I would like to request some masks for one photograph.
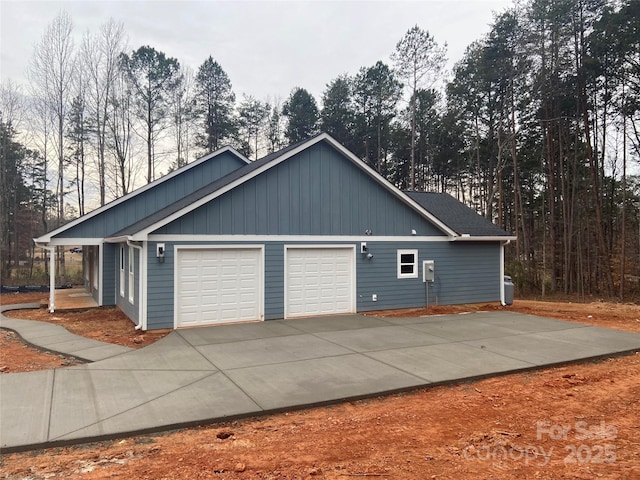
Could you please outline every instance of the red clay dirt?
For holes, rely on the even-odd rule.
[[[606,360],[592,361],[448,386],[420,389],[412,392],[189,429],[77,446],[6,455],[0,459],[0,478],[21,479],[70,478],[95,479],[112,478],[157,479],[206,478],[217,479],[345,479],[364,478],[403,479],[625,479],[640,478],[640,353]],[[640,333],[640,306],[598,302],[584,304],[516,301],[512,310]],[[451,313],[459,311],[502,309],[499,305],[455,307],[430,307],[429,313]],[[395,316],[425,314],[422,310],[383,312]],[[4,359],[13,369],[22,357],[11,355]],[[104,322],[113,310],[99,310]],[[83,324],[78,316],[69,322]],[[99,338],[108,342],[114,336]]]

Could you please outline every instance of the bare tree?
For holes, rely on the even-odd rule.
[[[1,81],[0,86],[0,121],[12,128],[19,129],[22,122],[25,109],[25,104],[21,86],[9,79]]]
[[[109,99],[111,113],[107,119],[108,136],[106,144],[115,159],[115,196],[126,195],[132,187],[132,156],[133,134],[133,124],[131,100],[131,93],[125,72],[120,72],[116,77]]]
[[[84,36],[80,56],[84,74],[87,76],[87,104],[95,129],[94,135],[99,188],[100,205],[104,205],[106,201],[106,148],[110,110],[112,106],[110,102],[111,95],[118,72],[119,57],[125,47],[124,36],[124,25],[110,18],[107,23],[103,24],[97,34],[92,35],[88,33]]]
[[[176,89],[171,92],[170,105],[172,122],[172,126],[176,148],[176,157],[171,168],[179,168],[187,164],[189,160],[189,153],[192,142],[192,134],[195,118],[195,80],[193,70],[189,67],[180,66],[180,72],[181,80]]]
[[[33,89],[44,100],[47,112],[43,115],[52,115],[54,121],[52,125],[54,134],[53,139],[55,145],[57,157],[57,181],[56,190],[58,198],[57,214],[58,224],[63,224],[65,216],[65,205],[64,201],[65,187],[64,183],[65,133],[65,127],[75,65],[73,40],[71,35],[73,27],[71,18],[65,11],[61,11],[58,15],[49,25],[41,39],[36,45],[29,69],[29,79]],[[58,255],[59,271],[62,282],[66,281],[64,255],[59,248]]]
[[[273,106],[269,115],[265,134],[267,142],[267,153],[272,153],[283,147],[283,129],[281,112],[282,110],[282,102],[280,98],[276,97],[271,102],[268,98],[266,102]]]
[[[250,148],[247,154],[248,158],[252,152],[257,160],[259,148],[258,141],[260,136],[265,128],[266,120],[268,120],[271,107],[267,102],[263,102],[250,95],[243,94],[243,99],[238,108],[240,134],[246,138],[241,138],[241,145],[246,145]]]
[[[30,80],[35,90],[39,91],[53,113],[57,158],[58,178],[57,182],[58,206],[58,219],[61,224],[64,220],[64,140],[65,126],[75,66],[73,51],[75,46],[71,35],[73,27],[71,18],[65,11],[61,11],[57,17],[51,22],[35,49],[29,69]]]

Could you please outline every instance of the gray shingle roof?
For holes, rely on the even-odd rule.
[[[500,228],[465,205],[447,193],[429,192],[406,191],[404,193],[453,230],[460,235],[467,234],[471,236],[511,236],[511,234]]]

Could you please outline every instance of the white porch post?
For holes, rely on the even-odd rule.
[[[50,277],[49,308],[50,313],[54,313],[55,309],[55,247],[44,247],[49,250],[50,256],[49,263]]]

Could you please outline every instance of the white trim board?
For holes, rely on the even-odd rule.
[[[78,237],[74,238],[70,237],[68,238],[55,238],[47,243],[51,246],[62,246],[73,245],[90,246],[101,245],[103,242],[103,238],[99,237],[89,238],[82,238]],[[35,239],[39,242],[40,243],[39,239]]]
[[[326,236],[318,235],[189,235],[160,234],[156,235],[149,235],[147,241],[152,242],[209,242],[213,241],[220,242],[327,242],[437,242],[448,242],[452,240],[450,237],[444,236],[351,236],[328,235]]]

